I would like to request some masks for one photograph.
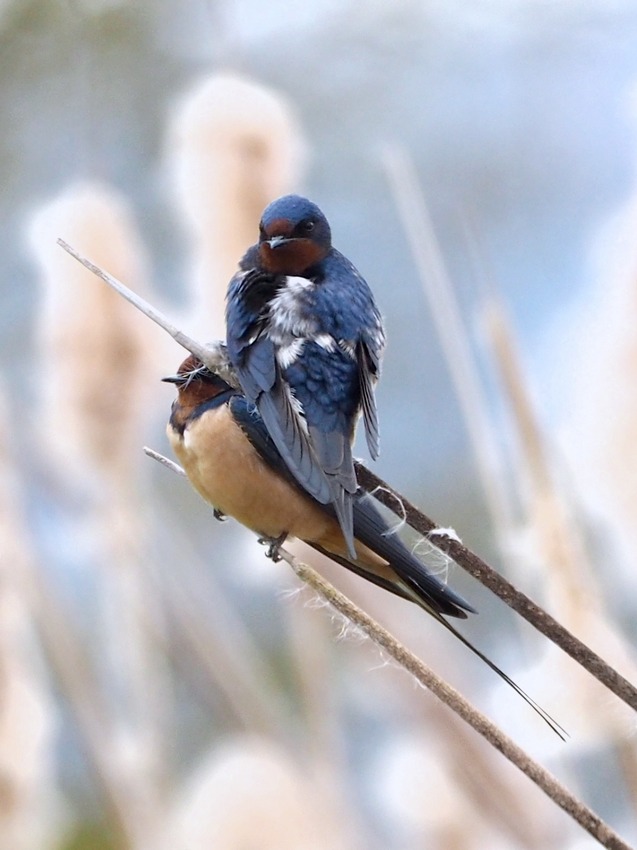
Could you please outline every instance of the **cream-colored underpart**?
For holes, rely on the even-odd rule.
[[[192,484],[206,501],[259,534],[274,538],[285,532],[292,536],[321,545],[324,549],[346,557],[346,548],[338,522],[326,514],[309,498],[304,497],[297,488],[273,472],[262,460],[234,420],[226,404],[217,409],[209,411],[191,422],[181,437],[169,424],[168,436],[174,451],[187,473]],[[397,580],[396,574],[386,566],[386,562],[362,544],[356,543],[360,562],[393,581]]]

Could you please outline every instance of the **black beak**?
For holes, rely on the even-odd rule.
[[[171,375],[173,376],[168,376],[161,378],[162,382],[172,383],[176,385],[183,384],[185,381],[185,377],[182,375]]]

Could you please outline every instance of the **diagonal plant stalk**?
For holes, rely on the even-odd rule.
[[[510,496],[503,482],[501,453],[490,422],[488,406],[470,346],[469,338],[463,323],[460,307],[434,229],[432,218],[422,193],[418,189],[418,178],[414,164],[407,151],[400,144],[385,147],[381,160],[423,290],[430,307],[430,314],[460,408],[493,527],[500,533],[511,528],[514,522]]]
[[[225,345],[219,341],[205,346],[190,337],[171,323],[164,314],[112,276],[88,259],[82,256],[71,246],[62,239],[58,239],[57,243],[69,254],[81,263],[87,269],[100,278],[126,300],[163,329],[180,345],[200,359],[202,363],[221,377],[232,386],[239,387],[238,383],[228,360]]]
[[[499,597],[510,607],[570,656],[629,706],[637,711],[637,688],[609,664],[557,621],[547,612],[453,536],[438,532],[441,527],[361,463],[356,464],[358,480],[362,486],[375,492],[374,497],[389,509],[395,512],[397,501],[401,505],[407,524],[427,538],[456,563]]]
[[[298,561],[282,548],[280,555],[292,568],[298,577],[314,590],[351,623],[358,627],[378,646],[443,702],[502,754],[508,760],[517,767],[561,808],[570,815],[604,847],[614,850],[629,850],[630,846],[588,807],[574,796],[551,774],[531,758],[528,754],[452,687],[437,675],[388,631],[307,565]]]

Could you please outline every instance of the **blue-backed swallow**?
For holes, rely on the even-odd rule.
[[[381,317],[369,287],[352,263],[332,246],[330,226],[320,209],[312,202],[295,194],[276,199],[265,209],[260,223],[258,243],[248,249],[228,287],[226,317],[228,355],[247,399],[255,404],[270,436],[293,477],[318,503],[332,504],[344,534],[349,558],[355,558],[352,503],[358,486],[351,451],[357,420],[362,413],[369,452],[374,460],[379,454],[379,430],[373,387],[378,379],[385,340]]]
[[[355,556],[351,556],[334,505],[314,498],[291,472],[254,404],[191,355],[181,365],[177,374],[163,379],[176,385],[179,395],[173,404],[167,431],[172,447],[195,489],[215,510],[216,515],[230,515],[268,541],[279,543],[288,536],[299,538],[323,554],[362,577],[395,594],[419,605],[450,631],[504,680],[562,737],[562,728],[510,678],[448,622],[445,617],[467,618],[467,612],[476,613],[471,605],[429,571],[402,542],[375,507],[373,497],[359,487],[351,499]]]

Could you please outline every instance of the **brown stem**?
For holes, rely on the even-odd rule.
[[[457,564],[468,572],[559,647],[633,709],[637,711],[637,688],[527,596],[518,590],[478,556],[454,538],[441,534],[432,539],[437,548],[449,555]],[[356,463],[358,482],[363,488],[374,492],[374,497],[395,513],[398,502],[409,526],[428,538],[439,526],[396,491],[362,464]]]
[[[298,577],[312,588],[349,621],[359,628],[399,664],[450,708],[528,777],[604,847],[614,850],[631,850],[630,846],[596,814],[567,790],[557,779],[534,760],[485,716],[471,705],[463,696],[439,677],[389,632],[308,566],[298,561],[284,549],[280,549],[279,554],[292,568]]]

